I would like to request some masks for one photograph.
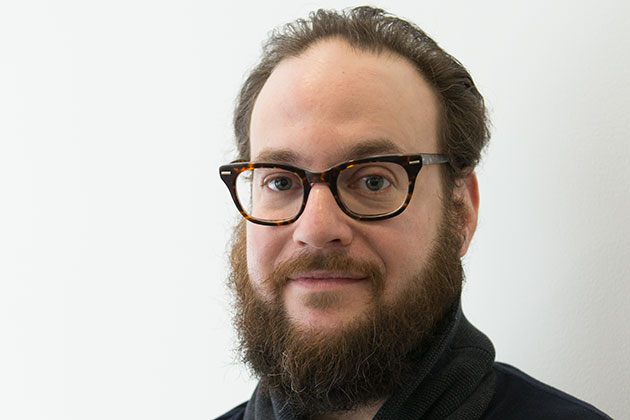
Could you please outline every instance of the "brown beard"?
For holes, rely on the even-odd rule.
[[[260,379],[261,389],[268,389],[292,407],[296,414],[316,414],[351,410],[360,405],[371,403],[386,397],[414,379],[418,362],[438,331],[438,326],[447,311],[459,300],[464,279],[460,260],[462,204],[450,201],[445,207],[437,238],[425,266],[408,283],[408,290],[398,290],[395,302],[385,303],[382,296],[385,279],[383,274],[373,263],[351,259],[345,254],[305,254],[278,265],[265,283],[271,291],[272,299],[263,299],[252,286],[249,279],[246,258],[246,241],[244,223],[240,223],[235,230],[230,260],[231,272],[229,283],[235,295],[235,314],[234,323],[240,338],[240,351],[243,360]],[[365,274],[371,280],[373,295],[372,304],[361,317],[343,326],[329,330],[305,329],[296,327],[286,313],[282,299],[282,290],[290,274],[317,269],[336,271],[350,270]],[[334,299],[324,295],[314,298],[313,305],[335,304]]]

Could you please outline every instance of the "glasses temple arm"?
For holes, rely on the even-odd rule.
[[[421,154],[423,166],[426,165],[431,165],[436,164],[447,163],[448,161],[448,157],[442,154]]]

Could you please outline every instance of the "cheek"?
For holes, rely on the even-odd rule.
[[[414,278],[424,267],[432,249],[437,233],[437,228],[440,218],[439,213],[425,205],[418,205],[412,202],[403,214],[395,218],[389,219],[389,223],[380,234],[376,232],[372,239],[373,247],[378,250],[386,268],[385,296],[395,296],[398,290],[404,290],[408,279]]]
[[[415,273],[423,264],[426,246],[424,243],[428,233],[423,225],[415,221],[411,221],[400,228],[392,231],[397,233],[385,243],[384,235],[380,235],[375,239],[376,249],[379,250],[388,274],[392,274],[393,278],[403,277],[411,273]]]
[[[247,238],[246,245],[248,273],[253,283],[257,285],[262,283],[268,276],[273,269],[275,263],[282,248],[282,235],[278,233],[277,228],[264,226],[255,225],[247,222],[246,231]]]

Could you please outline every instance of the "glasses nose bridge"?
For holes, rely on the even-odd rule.
[[[327,171],[319,172],[315,172],[305,171],[307,185],[305,185],[306,190],[306,194],[304,198],[304,204],[305,206],[310,195],[310,191],[315,184],[323,184],[327,185],[330,192],[335,201],[339,207],[342,207],[338,197],[336,185],[337,171],[329,170]]]
[[[332,171],[314,172],[306,171],[305,176],[306,174],[306,179],[310,188],[315,184],[320,183],[327,184],[333,193],[335,189],[333,182],[335,177]]]

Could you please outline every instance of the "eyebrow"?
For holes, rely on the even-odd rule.
[[[366,140],[352,146],[341,155],[340,161],[344,161],[362,158],[382,154],[403,154],[404,152],[400,146],[388,139],[383,138],[381,139],[374,139]],[[302,160],[298,154],[292,150],[288,149],[277,149],[265,148],[256,157],[255,162],[261,162],[282,163],[295,165]]]
[[[372,139],[361,142],[351,147],[344,155],[344,160],[357,159],[382,154],[403,154],[404,152],[402,148],[392,141],[388,139],[383,138],[381,139]]]
[[[298,154],[288,149],[276,149],[266,148],[261,151],[256,157],[253,161],[258,162],[279,163],[292,164],[296,164],[299,160]]]

